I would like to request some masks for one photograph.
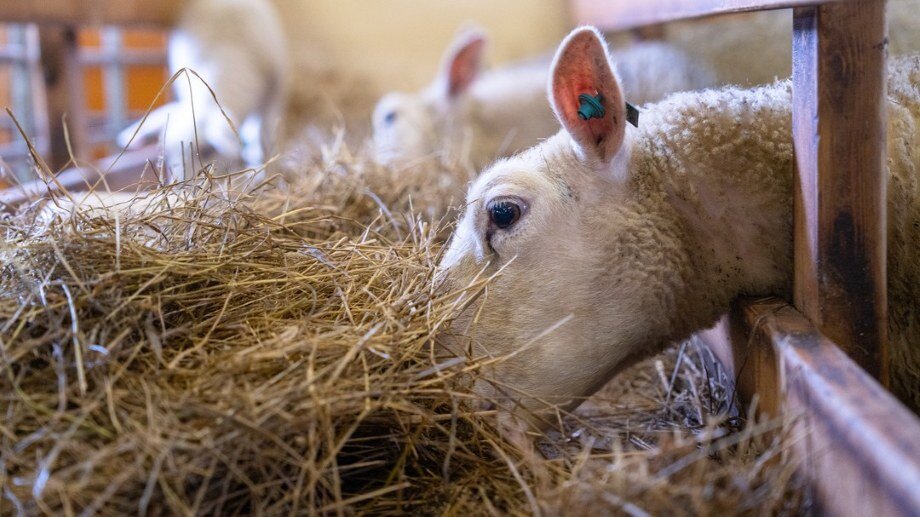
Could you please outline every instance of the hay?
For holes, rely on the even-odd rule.
[[[704,371],[702,353],[693,344],[633,368],[540,441],[540,456],[519,448],[496,432],[493,413],[471,411],[463,402],[473,397],[456,378],[476,374],[476,363],[438,360],[433,347],[435,336],[456,313],[450,298],[434,290],[433,274],[453,206],[459,202],[469,173],[432,166],[392,172],[348,151],[339,140],[320,152],[318,159],[275,179],[275,185],[251,196],[231,193],[212,178],[151,193],[144,207],[127,212],[87,210],[52,217],[37,204],[1,217],[0,285],[0,514],[13,513],[246,513],[451,514],[522,513],[579,514],[591,510],[620,514],[798,513],[808,506],[784,456],[789,438],[772,422],[744,422],[732,413],[731,392]]]

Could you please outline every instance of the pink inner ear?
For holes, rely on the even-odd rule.
[[[588,148],[603,160],[609,159],[618,149],[622,139],[623,131],[621,118],[622,100],[617,82],[610,69],[605,51],[592,34],[580,34],[571,40],[558,58],[553,73],[552,90],[553,102],[563,125],[581,146]],[[602,102],[605,109],[605,117],[582,120],[578,114],[580,103],[579,98],[581,94],[602,95]]]
[[[610,103],[611,99],[604,95],[602,102],[606,111],[604,118],[594,118],[587,120],[582,120],[577,113],[580,106],[579,95],[584,94],[595,96],[599,93],[603,94],[595,84],[596,74],[587,67],[581,67],[577,70],[565,71],[557,69],[557,73],[565,73],[565,80],[556,82],[554,86],[554,96],[565,122],[567,129],[579,140],[590,135],[591,141],[594,145],[602,144],[604,137],[612,133],[616,123],[616,110]]]
[[[461,47],[456,53],[450,63],[448,71],[448,93],[451,97],[456,96],[464,92],[475,80],[478,75],[480,69],[485,42],[483,38],[474,38]]]

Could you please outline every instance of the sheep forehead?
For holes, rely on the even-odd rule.
[[[468,201],[473,202],[478,199],[482,199],[505,195],[516,195],[526,197],[544,195],[552,191],[556,187],[538,164],[523,162],[516,160],[505,160],[497,163],[482,173],[473,184],[469,192]]]
[[[570,139],[560,133],[538,145],[509,158],[499,160],[482,172],[470,189],[470,200],[483,194],[503,186],[510,190],[533,191],[537,193],[568,190],[568,179],[570,169],[578,166],[570,146]]]

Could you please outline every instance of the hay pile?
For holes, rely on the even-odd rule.
[[[539,456],[518,448],[495,431],[493,414],[470,412],[462,403],[473,396],[452,380],[460,374],[475,375],[476,363],[435,359],[433,340],[455,314],[451,296],[434,292],[433,274],[452,205],[459,204],[468,174],[431,166],[406,171],[388,171],[334,143],[312,162],[275,179],[275,186],[251,196],[229,193],[211,173],[193,185],[165,187],[132,212],[78,211],[72,216],[50,216],[36,204],[0,221],[0,513],[132,514],[245,513],[449,514],[520,513],[580,514],[590,510],[627,514],[798,513],[808,505],[783,456],[788,438],[770,422],[753,423],[732,416],[731,392],[704,370],[702,352],[692,344],[645,363],[620,378],[539,442]]]

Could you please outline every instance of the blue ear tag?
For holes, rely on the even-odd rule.
[[[594,118],[604,118],[606,111],[603,105],[603,98],[601,94],[594,96],[587,94],[580,94],[578,98],[580,103],[577,111],[580,119],[587,120]],[[639,111],[636,107],[627,102],[626,105],[626,118],[629,123],[638,128]]]
[[[606,111],[602,103],[604,98],[599,93],[596,97],[588,94],[582,94],[578,97],[580,104],[578,110],[579,119],[588,120],[594,118],[603,118],[606,112]]]

